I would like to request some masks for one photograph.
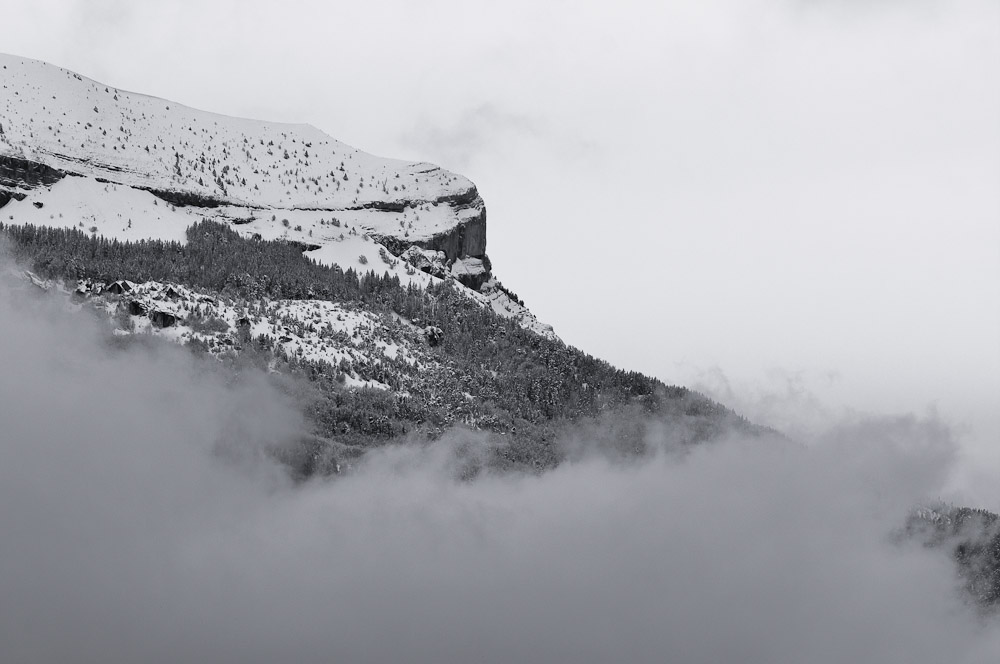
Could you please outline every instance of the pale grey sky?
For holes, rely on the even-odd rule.
[[[618,365],[657,375],[666,381],[706,386],[752,417],[797,427],[807,401],[809,418],[841,409],[920,412],[934,404],[946,418],[970,424],[966,446],[991,473],[1000,470],[1000,40],[1000,3],[995,1],[705,0],[682,2],[526,2],[428,1],[342,2],[15,0],[5,3],[2,51],[43,59],[105,82],[216,112],[312,124],[361,149],[383,155],[432,161],[473,178],[489,209],[489,251],[498,276],[568,342]],[[994,482],[969,477],[982,496],[1000,502]]]

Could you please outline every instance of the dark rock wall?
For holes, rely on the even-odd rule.
[[[418,241],[413,243],[425,249],[430,249],[444,252],[449,261],[463,257],[469,257],[482,258],[486,253],[486,212],[484,207],[478,217],[461,223],[449,231],[425,240]]]
[[[7,189],[0,188],[0,208],[2,208],[14,199],[18,200],[22,200],[26,197],[25,194],[19,192],[6,190]]]
[[[22,188],[31,189],[41,186],[50,186],[65,177],[65,173],[44,164],[16,157],[0,155],[0,186],[11,188]]]
[[[52,186],[68,175],[78,175],[77,173],[61,171],[45,164],[17,157],[0,155],[0,207],[7,204],[12,197],[22,199],[13,189],[29,189]],[[215,207],[228,203],[227,201],[191,192],[155,189],[146,187],[135,187],[149,192],[161,199],[178,206]],[[101,177],[95,177],[98,182],[110,183],[114,181]]]
[[[374,235],[375,239],[387,247],[394,255],[399,256],[412,245],[431,250],[444,251],[449,262],[464,257],[482,258],[486,253],[486,210],[476,187],[472,187],[464,192],[442,197],[433,201],[400,201],[367,203],[363,208],[400,212],[408,208],[427,203],[450,205],[457,212],[469,209],[478,210],[477,216],[461,223],[454,228],[425,240],[411,241],[391,235]]]
[[[214,208],[229,203],[225,200],[212,197],[191,192],[170,190],[164,190],[142,187],[135,187],[144,190],[165,201],[179,207],[188,206],[210,208]]]

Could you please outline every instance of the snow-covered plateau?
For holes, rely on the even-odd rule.
[[[185,242],[185,231],[192,223],[205,219],[227,224],[244,237],[294,242],[315,262],[361,273],[372,270],[422,287],[452,279],[471,300],[552,339],[553,331],[505,291],[493,276],[486,252],[486,208],[475,186],[466,178],[433,165],[377,157],[337,141],[312,126],[241,119],[200,111],[166,100],[117,89],[47,63],[0,54],[0,221],[10,224],[78,228],[92,234],[125,241],[152,239]]]

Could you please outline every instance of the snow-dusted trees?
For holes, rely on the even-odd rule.
[[[748,427],[719,405],[679,387],[670,387],[639,373],[622,371],[566,345],[523,329],[516,321],[500,317],[489,308],[474,305],[460,287],[446,281],[427,289],[401,285],[397,277],[320,265],[302,255],[302,247],[292,243],[244,238],[227,226],[204,220],[187,229],[187,244],[157,241],[123,242],[90,235],[84,231],[28,226],[0,227],[15,254],[44,277],[85,278],[108,282],[120,279],[174,282],[244,300],[259,314],[264,299],[315,299],[335,301],[391,320],[397,335],[379,341],[403,346],[416,344],[425,360],[419,369],[402,359],[385,356],[376,362],[358,360],[336,366],[287,355],[267,337],[252,339],[239,328],[241,353],[280,360],[287,372],[306,377],[317,386],[305,407],[318,435],[369,447],[416,429],[434,435],[459,423],[505,435],[498,463],[546,467],[558,461],[558,451],[552,445],[554,431],[566,421],[627,408],[688,418],[693,438],[706,437],[724,421]],[[391,391],[346,389],[345,374],[387,385]],[[222,331],[223,323],[206,314],[195,324]],[[376,341],[363,335],[349,342],[371,350]],[[433,342],[419,331],[433,328]]]

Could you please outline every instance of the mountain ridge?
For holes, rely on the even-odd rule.
[[[316,437],[310,472],[330,473],[329,450],[350,448],[357,452],[395,440],[438,436],[455,425],[484,433],[492,450],[487,466],[543,469],[556,465],[565,453],[557,441],[570,423],[629,410],[682,423],[687,443],[711,439],[731,427],[766,432],[703,396],[633,372],[622,371],[565,344],[496,279],[486,249],[486,206],[472,181],[431,164],[387,159],[364,153],[308,127],[229,118],[190,109],[164,99],[128,93],[48,64],[0,55],[4,100],[0,101],[0,225],[29,284],[65,295],[71,307],[93,311],[106,318],[117,340],[159,338],[234,365],[246,364],[309,381],[311,397],[303,403]],[[636,453],[646,448],[642,423],[613,443]]]
[[[473,182],[432,164],[377,157],[347,145],[306,124],[276,123],[225,116],[184,106],[161,98],[120,90],[47,63],[0,54],[0,80],[7,93],[0,109],[0,206],[11,205],[18,218],[35,225],[64,226],[58,219],[82,214],[87,220],[78,224],[96,233],[125,240],[158,239],[185,242],[184,228],[201,217],[235,226],[244,236],[298,242],[315,261],[344,268],[372,258],[362,240],[370,237],[397,258],[408,251],[411,261],[387,261],[387,268],[404,282],[424,287],[442,278],[452,278],[469,288],[469,294],[541,334],[554,335],[551,327],[540,322],[494,278],[486,251],[486,207]],[[112,214],[126,222],[122,226],[106,223]],[[20,204],[32,192],[34,209]],[[68,175],[84,181],[67,184]],[[170,204],[169,215],[158,202]]]

